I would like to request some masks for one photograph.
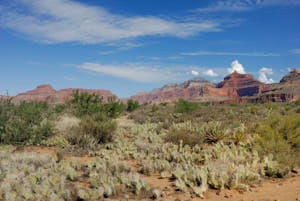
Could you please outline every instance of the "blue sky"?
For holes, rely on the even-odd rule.
[[[0,94],[6,94],[6,90],[12,95],[32,89],[41,84],[51,84],[55,89],[74,88],[108,89],[120,97],[128,97],[142,90],[151,90],[167,83],[181,82],[196,77],[202,77],[215,82],[221,81],[224,76],[236,70],[241,73],[251,73],[258,79],[266,83],[278,82],[289,70],[300,66],[300,0],[170,0],[57,0],[0,0]]]

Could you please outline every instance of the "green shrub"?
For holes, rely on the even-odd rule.
[[[135,101],[131,99],[130,98],[127,102],[127,111],[130,112],[134,111],[135,110],[140,107],[140,105],[138,101]]]
[[[7,123],[12,115],[13,115],[14,107],[13,102],[12,104],[11,99],[4,100],[0,99],[0,136],[4,134],[6,131]]]
[[[296,106],[300,106],[300,100],[298,101],[296,101],[295,104]]]
[[[233,107],[237,107],[238,105],[234,103],[233,104],[229,104],[229,106]]]
[[[90,116],[86,116],[80,123],[79,125],[81,130],[87,134],[92,136],[96,139],[98,143],[104,143],[111,142],[115,131],[116,131],[117,127],[117,123],[111,119],[106,116],[105,114],[101,113],[97,113]]]
[[[183,99],[179,99],[176,103],[175,105],[174,112],[177,113],[189,113],[197,110],[198,109],[198,105],[197,103],[193,103]]]
[[[100,144],[110,142],[113,140],[113,136],[117,128],[117,123],[113,120],[110,118],[106,116],[106,114],[100,112],[87,116],[83,117],[83,118],[79,124],[79,125],[74,127],[70,130],[66,136],[66,138],[71,145],[78,145],[81,147],[89,148],[93,149],[98,144]]]
[[[122,102],[116,100],[116,99],[112,97],[108,99],[108,103],[104,104],[104,110],[106,114],[110,117],[115,118],[122,114],[125,111],[126,107]]]
[[[153,104],[151,110],[151,112],[155,112],[159,110],[159,106],[158,106],[155,104]]]
[[[18,105],[12,106],[9,112],[10,116],[3,122],[4,128],[2,125],[2,130],[0,134],[0,142],[8,144],[39,144],[43,140],[47,139],[53,132],[54,127],[53,126],[48,119],[51,115],[50,107],[47,103],[43,102],[22,102]]]
[[[173,129],[169,130],[165,139],[166,142],[170,142],[178,145],[182,143],[184,145],[188,145],[192,147],[196,145],[197,144],[202,144],[204,140],[204,138],[200,133],[186,129],[182,128],[171,128]]]
[[[274,160],[278,161],[280,165],[287,167],[292,168],[300,164],[300,115],[293,115],[291,114],[287,116],[281,116],[273,117],[269,119],[265,122],[261,123],[258,129],[258,136],[256,139],[254,147],[256,148],[261,155],[265,156],[272,155]]]
[[[75,91],[74,91],[72,95],[71,94],[72,98],[68,103],[68,104],[73,112],[74,115],[78,117],[82,117],[85,115],[89,115],[95,113],[100,112],[104,110],[103,105],[103,97],[101,97],[97,94],[90,94],[86,92],[79,93],[79,91],[77,90]]]

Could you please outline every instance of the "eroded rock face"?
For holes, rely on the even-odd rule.
[[[91,94],[93,93],[98,94],[104,97],[105,101],[108,97],[116,96],[107,90],[97,89],[79,89],[75,88],[63,89],[57,91],[54,89],[49,85],[38,85],[36,89],[32,90],[22,93],[19,94],[13,98],[13,102],[17,103],[21,101],[45,101],[49,103],[53,103],[58,104],[64,103],[71,98],[71,94],[76,90],[79,90],[79,92],[86,92]]]
[[[248,74],[240,74],[235,72],[223,78],[225,79],[217,85],[202,78],[194,79],[186,81],[180,84],[170,84],[166,85],[162,88],[154,90],[150,92],[144,92],[132,97],[131,98],[140,102],[144,103],[146,102],[151,103],[172,102],[181,98],[193,101],[201,102],[206,101],[225,101],[241,97],[248,96],[252,96],[258,94],[271,87],[255,79],[252,75]]]
[[[252,96],[256,94],[260,94],[263,91],[269,88],[270,87],[261,82],[255,79],[252,75],[248,74],[240,74],[236,72],[224,77],[224,81],[220,82],[217,86],[217,88],[220,88],[229,90],[229,94],[228,92],[229,97],[235,97]]]
[[[264,101],[283,102],[290,102],[300,100],[300,70],[296,68],[290,72],[285,76],[281,79],[280,83],[272,85],[272,87],[263,91],[261,95],[256,99]]]
[[[141,92],[135,96],[131,96],[130,99],[136,100],[140,102],[141,103],[146,103],[157,104],[163,102],[172,102],[182,98],[182,99],[193,100],[197,99],[202,97],[203,91],[203,87],[206,86],[215,87],[215,84],[202,78],[195,78],[197,79],[188,80],[183,83],[172,84],[168,84],[161,88],[152,90],[153,91],[147,92]]]

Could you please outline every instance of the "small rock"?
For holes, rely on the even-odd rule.
[[[153,197],[154,199],[158,199],[161,195],[160,191],[158,189],[154,189],[152,193],[153,193]]]
[[[226,192],[224,196],[225,198],[229,198],[229,196]]]

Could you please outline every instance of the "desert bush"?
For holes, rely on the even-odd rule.
[[[107,115],[112,118],[115,118],[119,116],[125,111],[126,107],[122,102],[116,100],[114,97],[110,97],[109,99],[108,97],[108,103],[104,104],[104,110]]]
[[[96,147],[97,144],[108,143],[106,142],[111,142],[113,139],[114,134],[117,128],[117,124],[115,121],[108,117],[103,113],[99,112],[100,113],[91,114],[93,115],[83,117],[83,118],[78,125],[71,128],[67,133],[65,137],[68,141],[70,144],[92,149]]]
[[[287,116],[280,116],[269,118],[266,122],[261,123],[257,131],[258,133],[254,146],[257,151],[263,156],[267,156],[271,154],[275,161],[277,161],[280,165],[288,167],[291,169],[296,166],[300,164],[300,116],[291,114]]]
[[[177,128],[172,128],[172,129],[168,131],[168,133],[166,137],[166,142],[170,142],[175,144],[179,144],[181,143],[184,145],[188,145],[192,147],[196,145],[197,144],[202,144],[204,140],[204,137],[200,134],[194,131],[191,131],[183,128],[175,129]]]
[[[71,100],[67,103],[72,110],[74,115],[78,117],[82,117],[86,115],[89,115],[95,113],[100,112],[104,110],[103,105],[103,97],[101,97],[97,94],[90,94],[86,92],[79,93],[79,92],[80,91],[76,90],[72,93],[71,97],[72,96]]]
[[[117,127],[117,123],[106,116],[105,114],[101,113],[97,113],[90,116],[85,117],[80,123],[79,126],[82,131],[83,132],[94,137],[98,142],[98,143],[102,143],[111,142],[115,131],[116,131]]]
[[[179,99],[176,103],[175,105],[174,112],[177,113],[189,113],[194,111],[198,109],[198,105],[197,103],[193,103],[183,99]]]
[[[130,112],[134,111],[135,110],[140,107],[140,105],[138,101],[135,101],[131,99],[130,98],[127,102],[127,111]]]
[[[48,120],[51,116],[50,106],[44,102],[21,102],[20,104],[12,107],[9,118],[4,122],[5,126],[5,130],[2,130],[2,134],[0,136],[0,142],[8,144],[39,144],[43,140],[47,139],[53,132],[54,127],[52,123]]]
[[[151,110],[151,112],[155,112],[159,110],[159,106],[155,104],[153,104]]]
[[[0,140],[2,135],[6,132],[7,123],[12,115],[14,110],[14,106],[10,99],[4,100],[5,99],[0,99]]]

